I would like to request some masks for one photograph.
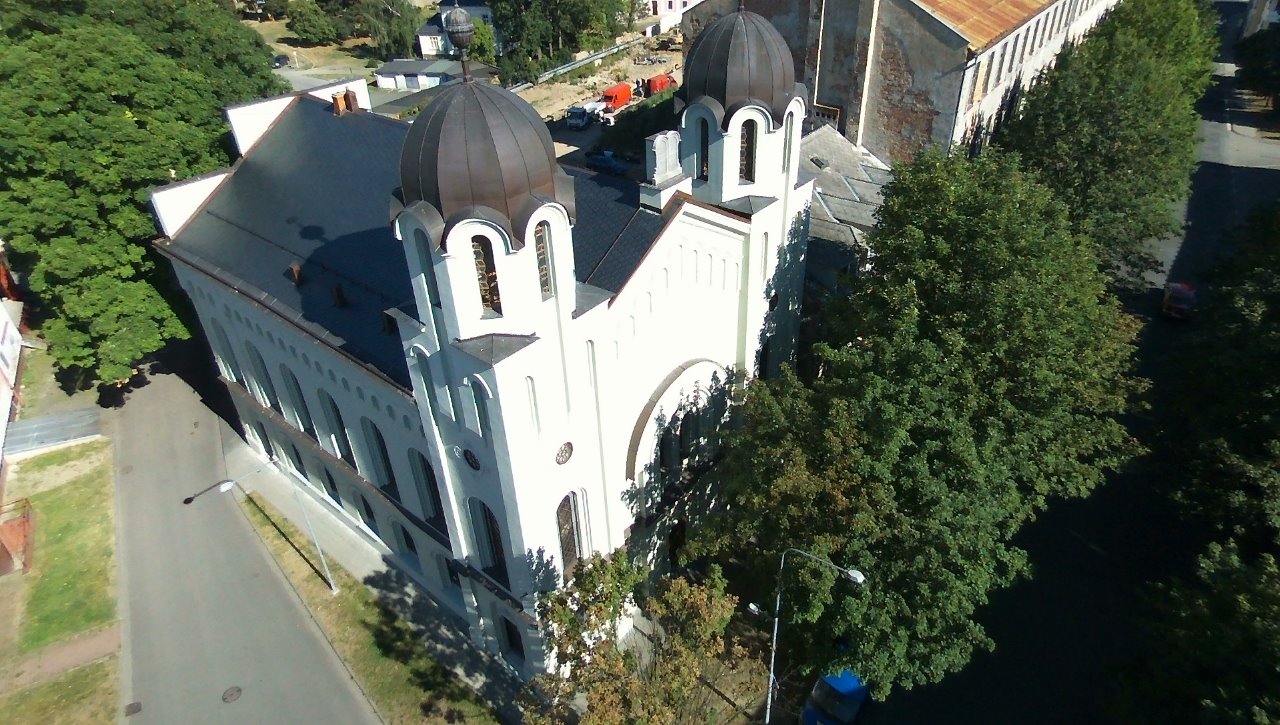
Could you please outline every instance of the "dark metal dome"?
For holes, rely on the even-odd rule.
[[[414,121],[403,145],[400,162],[401,202],[406,207],[420,200],[434,207],[446,228],[462,218],[483,218],[501,226],[512,234],[512,244],[518,248],[523,245],[524,229],[531,212],[546,202],[556,201],[564,205],[572,218],[575,213],[572,179],[558,166],[552,140],[544,122],[527,102],[508,91],[487,83],[467,82],[443,88]]]
[[[705,27],[692,43],[685,61],[684,83],[680,91],[677,110],[700,99],[715,100],[711,106],[723,128],[734,111],[750,103],[768,108],[775,122],[781,124],[788,102],[797,95],[804,96],[804,91],[795,81],[794,59],[784,39],[769,21],[759,15],[740,8],[737,12],[723,16]]]

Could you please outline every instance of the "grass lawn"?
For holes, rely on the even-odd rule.
[[[118,703],[116,657],[110,657],[70,671],[55,679],[0,698],[0,711],[6,721],[13,723],[93,724],[115,722]]]
[[[22,352],[22,370],[20,384],[20,418],[38,417],[43,411],[42,407],[48,400],[52,393],[59,393],[55,379],[52,357],[47,350],[27,349]]]
[[[441,664],[426,656],[422,648],[414,645],[414,635],[409,626],[390,617],[379,605],[373,592],[333,562],[329,562],[340,593],[333,596],[315,569],[319,566],[303,556],[314,557],[309,540],[258,496],[250,496],[244,507],[252,523],[321,626],[321,627],[386,722],[445,722],[496,723],[492,710],[476,693]],[[395,635],[393,651],[387,654],[389,633]]]
[[[97,462],[55,488],[38,492],[30,497],[36,515],[34,565],[28,581],[26,608],[18,651],[26,653],[73,635],[110,623],[115,619],[113,478],[108,442],[103,441],[73,447],[34,458],[22,463],[23,475],[56,475],[57,469],[71,467],[83,459],[92,459]]]

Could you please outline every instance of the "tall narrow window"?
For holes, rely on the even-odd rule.
[[[404,564],[417,573],[421,573],[422,568],[415,540],[410,532],[403,526],[396,521],[393,525],[393,530],[399,541],[400,559]]]
[[[784,173],[789,172],[791,161],[793,138],[793,122],[794,116],[791,114],[787,114],[784,119],[784,150],[782,168]]]
[[[475,235],[472,239],[472,245],[475,262],[477,280],[482,304],[486,311],[497,315],[501,315],[501,306],[499,289],[491,241],[483,235]]]
[[[215,359],[223,376],[243,386],[244,381],[235,356],[233,348],[222,325],[216,319],[211,321],[211,327],[214,338],[214,347]]]
[[[505,587],[509,587],[509,582],[506,563],[506,550],[500,526],[497,518],[487,505],[474,497],[471,502],[472,526],[478,549],[481,567],[486,574]]]
[[[317,434],[314,423],[299,383],[296,377],[286,365],[281,364],[280,370],[297,424],[313,440],[317,439]]]
[[[401,501],[396,480],[385,440],[378,426],[365,416],[361,421],[370,454],[373,460],[373,465],[377,482],[380,488],[396,501]]]
[[[491,426],[487,402],[487,395],[485,390],[478,380],[472,379],[469,386],[473,396],[477,419],[478,431],[479,435],[483,438],[488,439],[491,433],[490,424]]]
[[[318,392],[329,432],[331,450],[336,453],[352,467],[356,466],[354,455],[349,436],[339,408],[329,394],[321,388]]]
[[[562,559],[562,574],[566,583],[571,579],[576,565],[582,554],[580,546],[580,526],[577,495],[572,492],[564,497],[557,508],[556,515]]]
[[[433,468],[425,456],[416,449],[410,449],[408,453],[410,465],[422,504],[424,518],[442,532],[447,534],[448,530],[437,478]]]
[[[699,129],[698,140],[699,144],[698,155],[696,160],[697,166],[697,178],[701,180],[708,180],[709,174],[710,124],[705,118],[699,121]]]
[[[550,224],[544,221],[537,224],[535,228],[534,237],[540,288],[543,300],[551,298],[554,293],[549,242],[550,230]]]
[[[507,617],[501,617],[504,645],[504,653],[510,661],[512,658],[518,662],[522,662],[525,656],[525,652],[521,635],[517,626]]]
[[[331,472],[326,467],[324,470],[324,484],[326,492],[334,504],[340,504],[341,500],[339,490],[336,482]]]
[[[368,529],[380,537],[375,511],[367,499],[362,495],[358,495],[361,506],[359,513],[362,521]]]
[[[437,308],[441,306],[438,284],[435,278],[430,248],[426,234],[418,228],[414,233],[415,246],[422,270],[430,304]]]
[[[264,426],[261,422],[253,421],[253,429],[263,451],[269,458],[275,459],[275,451],[273,446]]]
[[[254,380],[260,402],[283,416],[283,410],[281,406],[275,389],[269,374],[264,360],[252,343],[246,342],[245,346],[249,356],[254,375]]]
[[[740,137],[740,176],[743,181],[754,182],[756,177],[755,171],[756,141],[758,123],[754,120],[745,120],[742,125]]]

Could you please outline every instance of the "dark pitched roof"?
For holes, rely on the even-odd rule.
[[[665,222],[663,216],[640,206],[638,186],[633,182],[571,169],[566,170],[574,178],[577,209],[577,220],[574,230],[574,249],[576,276],[580,282],[615,293],[619,292],[655,241]]]
[[[397,181],[399,153],[408,125],[361,111],[335,118],[328,103],[303,95],[281,114],[274,126],[238,164],[221,189],[174,239],[171,251],[213,270],[233,286],[249,285],[265,293],[274,309],[288,318],[336,335],[335,345],[408,388],[408,371],[398,335],[384,331],[383,311],[413,299],[405,256],[387,221],[387,200]],[[303,284],[294,286],[287,269],[295,261],[301,264]],[[347,304],[335,307],[333,289],[340,285]]]

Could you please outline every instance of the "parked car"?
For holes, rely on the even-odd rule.
[[[570,129],[575,130],[585,129],[592,122],[592,115],[587,109],[580,106],[575,106],[568,109],[565,116],[565,126]]]
[[[821,678],[815,685],[801,712],[801,722],[805,725],[846,725],[854,722],[864,704],[869,699],[869,688],[859,676],[850,670],[845,670],[839,673]]]
[[[1168,319],[1182,321],[1190,320],[1194,312],[1196,301],[1196,291],[1194,286],[1185,282],[1168,282],[1165,288],[1160,309],[1161,315]]]
[[[587,166],[596,171],[603,173],[620,176],[625,174],[628,170],[628,165],[615,156],[612,150],[589,151],[585,154]]]
[[[290,60],[288,56],[281,54],[282,55],[277,55],[272,59],[271,66],[272,69],[278,69],[286,67],[290,65]]]

